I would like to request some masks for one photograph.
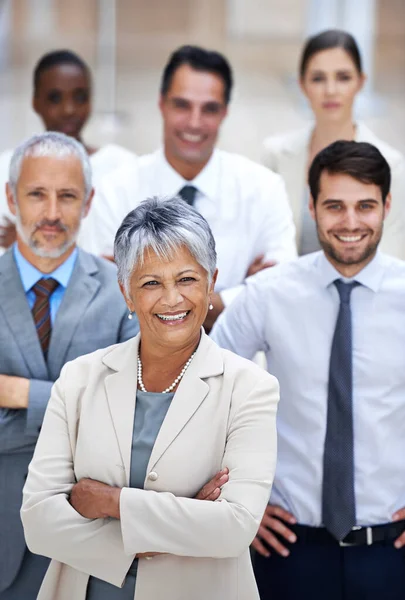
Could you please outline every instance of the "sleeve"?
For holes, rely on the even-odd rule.
[[[391,167],[391,196],[392,200],[390,213],[388,215],[384,224],[384,231],[380,246],[380,249],[385,253],[403,260],[405,259],[405,239],[404,235],[405,225],[405,161],[402,157],[392,169]]]
[[[180,556],[220,558],[238,557],[247,550],[257,531],[270,495],[276,461],[276,436],[275,419],[279,393],[277,380],[263,371],[264,375],[248,394],[243,394],[243,398],[230,421],[222,467],[229,467],[229,481],[223,488],[219,500],[214,502],[185,498],[179,498],[170,493],[161,493],[130,488],[123,488],[120,501],[121,527],[126,553],[151,552],[162,552]]]
[[[274,172],[278,173],[277,162],[277,153],[275,147],[275,138],[271,136],[265,139],[262,146],[261,157],[261,163],[268,168]]]
[[[243,290],[227,309],[221,313],[212,330],[210,336],[219,346],[251,360],[258,351],[267,351],[269,347],[266,338],[265,326],[266,318],[266,307],[264,301],[268,302],[268,292],[265,285],[265,280],[268,276],[265,270],[247,279]]]
[[[223,290],[219,293],[221,297],[223,303],[226,309],[229,305],[230,305],[237,296],[242,292],[244,288],[244,284],[241,284],[234,287]]]
[[[50,396],[53,382],[43,380],[31,379],[29,389],[29,403],[27,409],[3,409],[3,419],[0,418],[0,454],[9,454],[18,453],[29,445],[35,443],[40,431],[44,415]],[[13,424],[12,430],[9,425],[12,420]]]
[[[270,172],[265,175],[271,176],[271,179],[263,183],[260,212],[258,219],[260,226],[257,255],[264,252],[266,260],[270,260],[279,263],[296,258],[297,254],[296,243],[296,232],[292,213],[283,179],[278,175]]]
[[[29,389],[29,397],[26,420],[26,427],[27,433],[36,437],[39,435],[45,413],[51,393],[53,382],[43,380],[31,379]]]
[[[59,380],[54,385],[24,489],[21,516],[28,548],[34,553],[49,557],[91,575],[102,579],[117,586],[121,586],[134,557],[126,554],[124,549],[119,521],[112,519],[87,519],[78,514],[69,503],[68,499],[71,489],[76,482],[73,466],[73,454],[65,403],[64,392],[68,378],[68,369],[65,365]]]
[[[128,194],[126,189],[127,171],[132,166],[132,162],[131,165],[126,165],[122,168],[116,170],[103,178],[98,189],[96,189],[92,207],[87,218],[86,228],[87,238],[85,242],[82,246],[86,250],[100,256],[112,256],[114,244],[115,235],[124,218],[134,207],[130,201],[131,194]]]
[[[264,253],[266,261],[272,261],[279,263],[293,259],[297,257],[296,238],[296,232],[292,213],[283,179],[277,174],[270,172],[265,172],[265,177],[261,182],[259,193],[261,197],[256,221],[259,225],[256,242],[256,256]],[[244,285],[240,285],[220,291],[221,298],[226,308],[232,303],[244,289]]]

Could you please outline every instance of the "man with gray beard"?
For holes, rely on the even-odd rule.
[[[0,259],[0,582],[0,600],[35,600],[49,560],[32,554],[26,548],[19,513],[22,497],[22,490],[52,386],[65,363],[79,356],[131,338],[138,332],[137,318],[127,320],[128,312],[116,280],[116,269],[113,264],[78,249],[75,245],[81,221],[89,210],[93,194],[89,159],[81,143],[63,134],[50,132],[31,138],[18,147],[11,160],[7,194],[8,206],[17,219],[17,241]]]

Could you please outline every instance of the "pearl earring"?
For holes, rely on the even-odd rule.
[[[213,310],[214,307],[213,306],[211,302],[209,305],[209,310]]]
[[[133,312],[130,311],[128,315],[128,319],[131,320],[133,319]]]

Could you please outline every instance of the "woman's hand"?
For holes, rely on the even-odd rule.
[[[120,519],[120,497],[121,489],[90,479],[86,478],[81,480],[73,486],[69,499],[70,503],[77,512],[84,517],[90,519],[105,518],[110,517]]]
[[[226,466],[225,468],[217,473],[208,483],[204,485],[195,497],[195,499],[204,500],[214,501],[219,498],[221,491],[221,486],[228,482],[229,478],[229,470]]]

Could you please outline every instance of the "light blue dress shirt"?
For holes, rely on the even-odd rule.
[[[265,350],[269,370],[280,382],[281,397],[278,410],[278,461],[271,502],[279,504],[294,514],[300,523],[320,527],[324,445],[327,419],[327,392],[331,346],[339,307],[339,296],[333,281],[342,277],[321,251],[259,273],[248,279],[244,291],[220,317],[212,333],[213,339],[221,346],[251,359],[258,350]],[[379,253],[354,279],[362,284],[353,289],[351,297],[353,350],[353,401],[356,509],[358,525],[373,525],[391,521],[394,512],[405,504],[405,263]]]
[[[57,312],[60,306],[75,265],[78,252],[77,247],[64,263],[51,273],[44,274],[37,269],[29,262],[24,258],[18,248],[16,242],[13,246],[14,256],[29,306],[31,310],[35,303],[36,295],[32,288],[41,278],[52,278],[58,281],[59,285],[50,297],[50,313],[52,326],[55,320]]]

